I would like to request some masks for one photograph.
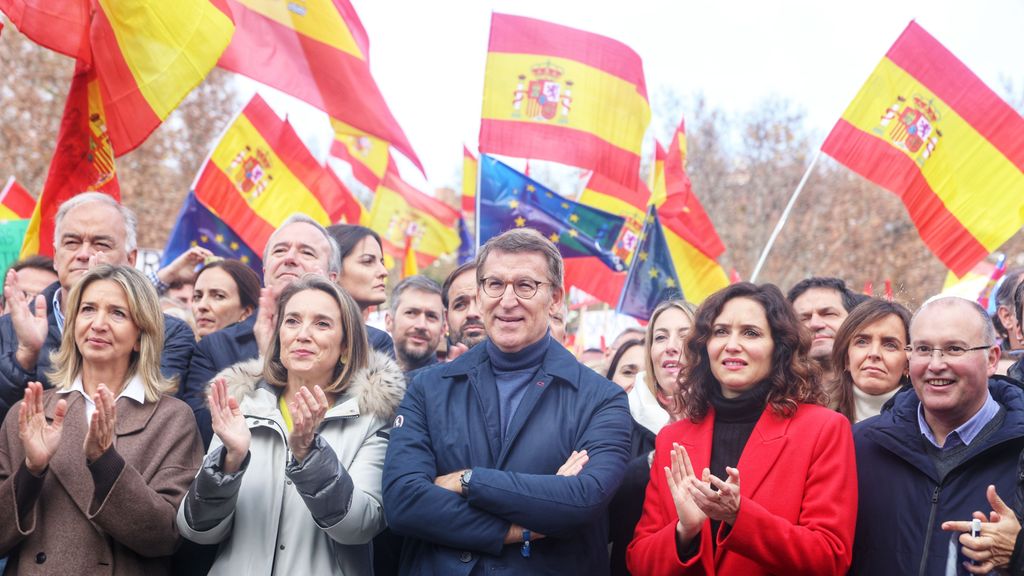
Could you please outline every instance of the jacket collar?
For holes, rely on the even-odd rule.
[[[770,406],[766,406],[745,445],[737,465],[741,473],[741,488],[743,495],[753,496],[766,478],[787,444],[787,432],[792,419],[776,415]],[[685,435],[680,444],[694,449],[690,452],[691,462],[694,470],[702,470],[710,465],[715,413],[711,407],[704,419],[693,425],[697,428],[692,433]]]
[[[143,388],[141,403],[134,395],[129,394],[127,390],[115,399],[117,412],[115,435],[120,436],[136,433],[144,429],[154,414],[160,401],[152,402],[145,402],[145,393]],[[81,403],[81,409],[83,413],[81,420],[85,422],[86,403],[82,393],[61,393],[55,391],[44,407],[45,416],[48,420],[52,420],[57,402],[61,399],[66,399],[68,406],[68,411],[65,422],[70,418],[71,409],[74,404]],[[127,399],[121,401],[122,396]],[[138,385],[141,387],[141,380]]]
[[[582,366],[572,354],[563,346],[550,337],[545,336],[548,340],[548,345],[541,366],[541,373],[566,382],[575,388],[579,387]],[[466,376],[475,371],[482,365],[490,366],[490,362],[483,344],[478,344],[455,360],[445,365],[441,370],[441,377],[453,377]]]
[[[405,378],[396,362],[384,353],[372,352],[367,367],[354,374],[347,389],[327,412],[327,417],[344,417],[371,414],[388,421],[392,418],[405,393]],[[277,403],[280,392],[262,379],[263,358],[257,358],[238,363],[220,372],[215,378],[224,378],[228,386],[228,393],[255,415],[266,417],[277,410]]]
[[[917,412],[920,401],[912,387],[900,392],[894,397],[892,410],[858,424],[857,429],[865,428],[864,434],[891,452],[913,464],[924,472],[930,474],[935,469],[917,440],[921,435],[917,418]],[[981,445],[970,445],[968,459],[990,447],[1005,441],[1024,437],[1024,391],[1014,380],[997,375],[989,378],[989,390],[993,397],[1006,412],[1005,422]]]

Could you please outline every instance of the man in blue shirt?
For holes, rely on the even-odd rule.
[[[926,303],[915,315],[910,326],[909,371],[914,390],[896,395],[892,410],[858,424],[854,429],[860,490],[858,520],[851,574],[954,574],[962,561],[956,536],[942,531],[943,520],[970,518],[973,511],[987,509],[986,489],[991,483],[1002,495],[1011,493],[1015,485],[1018,456],[1024,446],[1024,392],[1011,380],[994,375],[1000,352],[990,320],[978,303],[948,296]]]
[[[631,420],[623,390],[582,365],[549,334],[549,315],[559,309],[564,298],[562,259],[552,242],[532,229],[513,229],[488,241],[477,256],[477,297],[488,339],[450,362],[421,370],[410,383],[393,428],[383,476],[384,507],[390,528],[406,537],[401,566],[401,574],[607,574],[609,570],[605,510],[621,480],[628,456]]]

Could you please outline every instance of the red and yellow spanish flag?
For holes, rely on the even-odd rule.
[[[457,227],[460,212],[441,201],[425,194],[404,181],[395,170],[389,170],[377,191],[369,213],[362,223],[380,234],[385,254],[393,258],[407,258],[408,250],[414,250],[418,269],[429,266],[437,257],[456,252],[460,243]]]
[[[493,15],[486,68],[479,148],[481,152],[554,161],[593,170],[629,188],[637,188],[642,138],[651,118],[641,59],[632,49],[617,41],[595,34],[534,19],[497,13]]]
[[[461,205],[462,213],[471,220],[476,210],[476,196],[479,162],[478,158],[464,145],[463,150],[463,163],[462,182]]]
[[[857,173],[900,196],[926,245],[958,276],[963,276],[978,262],[1000,246],[1024,225],[1024,118],[1001,99],[950,52],[916,23],[911,22],[880,62],[824,142],[822,150]]]
[[[324,200],[325,204],[325,209],[333,223],[359,224],[365,216],[366,209],[350,190],[330,168],[325,167],[324,171],[328,181],[325,185],[329,192]]]
[[[725,252],[725,248],[711,220],[699,200],[692,191],[692,185],[686,170],[686,147],[685,124],[682,120],[667,151],[662,148],[660,144],[656,145],[655,187],[653,202],[658,208],[659,218],[664,226],[666,221],[679,223],[680,234],[709,257],[716,258]]]
[[[136,148],[178,105],[185,96],[204,79],[230,41],[234,28],[230,17],[210,0],[192,0],[123,2],[111,0],[0,0],[0,7],[23,33],[37,43],[77,59],[95,72],[106,118],[106,127],[115,155],[120,156]]]
[[[729,284],[728,276],[716,260],[724,250],[724,246],[698,199],[692,192],[689,180],[685,172],[685,134],[680,128],[675,134],[670,152],[665,151],[659,142],[656,146],[655,183],[653,202],[657,208],[658,218],[679,279],[684,298],[692,303],[699,304],[708,296]]]
[[[225,0],[230,7],[237,26],[234,38],[219,62],[220,66],[268,85],[309,103],[348,125],[391,144],[422,170],[422,166],[409,141],[388,107],[370,71],[368,37],[354,9],[347,0],[320,0],[313,2],[269,2],[265,0]]]
[[[304,213],[324,225],[332,223],[345,211],[344,198],[339,196],[338,182],[311,154],[288,122],[281,120],[259,96],[255,95],[224,133],[202,168],[193,186],[197,199],[230,227],[256,254],[261,254],[272,232],[289,216],[298,212]]]
[[[78,60],[64,110],[56,146],[42,194],[36,203],[23,240],[20,257],[38,254],[52,256],[54,247],[54,218],[59,207],[63,202],[80,193],[87,191],[100,191],[120,200],[119,189],[114,167],[114,151],[107,131],[104,104],[95,70]]]
[[[342,160],[350,165],[354,178],[368,188],[371,192],[376,190],[388,168],[393,162],[389,149],[388,143],[363,132],[356,128],[338,120],[330,119],[335,132],[335,137],[330,150],[331,155]]]
[[[36,201],[16,180],[12,175],[0,192],[0,220],[22,220],[30,218],[33,212]]]

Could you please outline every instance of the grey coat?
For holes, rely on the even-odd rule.
[[[288,449],[286,428],[277,405],[281,389],[270,386],[260,378],[261,362],[255,359],[237,365],[220,374],[228,379],[229,393],[238,400],[253,436],[250,451],[241,471],[225,475],[221,468],[224,449],[216,435],[202,467],[178,510],[177,525],[185,538],[201,544],[220,544],[211,574],[367,574],[371,572],[370,540],[385,528],[381,492],[381,475],[392,419],[405,390],[405,380],[398,366],[384,354],[374,353],[369,367],[357,373],[346,391],[328,411],[307,458],[298,465]]]

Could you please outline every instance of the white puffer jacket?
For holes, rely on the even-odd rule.
[[[240,471],[227,476],[221,469],[223,446],[215,435],[205,461],[178,511],[177,524],[183,537],[201,544],[221,544],[210,575],[229,574],[269,575],[288,574],[330,574],[359,575],[372,573],[371,539],[385,528],[381,494],[381,476],[391,423],[405,390],[405,379],[398,365],[386,355],[374,352],[368,368],[356,374],[348,388],[326,415],[312,449],[301,465],[292,465],[286,429],[277,403],[281,389],[269,386],[261,377],[261,360],[242,362],[217,375],[227,380],[230,394],[237,399],[252,433],[250,455]]]

